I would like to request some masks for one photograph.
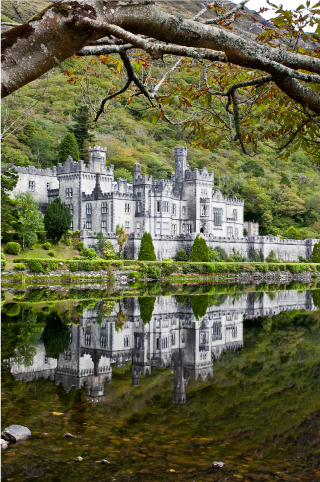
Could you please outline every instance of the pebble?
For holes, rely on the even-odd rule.
[[[219,467],[221,468],[226,464],[220,461],[215,461],[212,463],[212,467]]]
[[[102,459],[101,462],[101,464],[106,465],[110,464],[110,462],[105,459]]]
[[[83,458],[80,456],[79,456],[75,459],[78,461],[83,461]]]
[[[75,436],[70,433],[66,433],[62,436],[65,438],[76,438],[76,436]]]

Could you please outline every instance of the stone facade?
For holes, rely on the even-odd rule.
[[[74,386],[80,388],[85,384],[89,400],[99,400],[104,398],[104,382],[112,383],[112,366],[121,367],[127,362],[131,362],[132,384],[138,386],[140,377],[151,373],[151,366],[170,367],[173,371],[173,402],[184,403],[186,399],[185,388],[189,379],[204,381],[213,374],[213,364],[225,350],[235,350],[243,347],[243,325],[244,317],[251,319],[260,316],[272,316],[284,311],[299,310],[315,310],[311,291],[280,291],[270,296],[262,291],[257,298],[254,293],[244,293],[240,297],[228,296],[217,296],[216,303],[209,307],[202,318],[196,320],[189,300],[182,306],[175,297],[156,297],[152,318],[148,324],[144,324],[141,318],[138,300],[134,298],[123,299],[121,308],[128,318],[122,330],[116,331],[117,314],[120,308],[119,303],[115,303],[112,314],[101,319],[99,302],[94,309],[85,309],[78,325],[70,325],[70,343],[68,349],[57,360],[49,358],[45,352],[43,342],[39,344],[33,363],[27,367],[12,363],[11,371],[16,378],[30,380],[37,377],[51,377],[58,386],[61,382],[67,392]]]
[[[225,236],[239,238],[243,238],[243,201],[235,197],[231,199],[224,197],[219,189],[214,189],[214,173],[205,169],[190,171],[187,161],[187,147],[174,147],[175,171],[170,180],[153,180],[151,176],[141,175],[141,164],[135,164],[133,168],[133,184],[124,179],[119,179],[114,183],[114,165],[106,167],[106,149],[97,146],[89,149],[89,163],[85,164],[82,160],[75,163],[69,155],[64,165],[59,164],[52,169],[40,170],[33,167],[23,168],[18,167],[19,181],[13,193],[29,190],[33,192],[35,198],[43,207],[57,196],[70,207],[73,220],[72,229],[86,229],[95,232],[114,233],[117,224],[123,225],[128,233],[134,233],[141,235],[145,230],[153,235],[176,235],[195,233],[211,233],[217,236]]]

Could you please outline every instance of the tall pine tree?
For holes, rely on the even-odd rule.
[[[140,261],[157,261],[156,257],[153,242],[152,237],[150,233],[145,232],[143,235],[139,252],[138,259]]]
[[[60,145],[59,150],[59,154],[58,156],[59,162],[64,163],[69,155],[74,159],[72,160],[78,161],[80,158],[78,146],[77,141],[73,133],[69,132],[64,137]]]
[[[194,241],[190,255],[189,260],[189,261],[194,262],[208,262],[209,260],[209,249],[206,243],[205,239],[197,235]]]
[[[89,145],[94,143],[94,136],[89,132],[92,128],[92,121],[90,116],[88,107],[86,105],[82,105],[76,112],[74,117],[75,123],[71,131],[74,135],[77,141],[81,157],[84,160],[88,160],[88,154],[87,150]]]
[[[72,219],[69,207],[66,204],[62,203],[60,198],[55,198],[53,202],[49,203],[46,210],[44,218],[44,223],[46,231],[55,243],[59,241],[64,233],[68,231],[70,227]]]
[[[312,262],[315,263],[320,263],[320,241],[314,245],[312,255]]]

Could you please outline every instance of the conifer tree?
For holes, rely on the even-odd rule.
[[[74,135],[77,141],[80,153],[82,159],[86,160],[88,157],[87,148],[89,144],[94,143],[94,136],[89,132],[92,128],[92,121],[90,116],[88,107],[86,105],[82,105],[77,111],[74,117],[75,123],[71,131]]]
[[[149,323],[152,317],[156,297],[138,297],[138,301],[140,309],[140,315],[142,320],[144,324]]]
[[[208,262],[209,260],[209,249],[206,243],[205,239],[197,235],[194,241],[190,255],[189,260],[189,261],[194,262]]]
[[[145,232],[143,235],[139,252],[138,259],[140,261],[156,261],[156,257],[153,242],[152,237],[150,233]]]
[[[320,241],[314,245],[312,255],[312,262],[316,263],[320,263]]]
[[[75,134],[68,132],[64,137],[60,145],[59,150],[59,154],[58,156],[59,162],[64,163],[69,155],[74,159],[72,160],[78,161],[80,158],[78,146],[77,141],[74,135]]]
[[[44,223],[46,231],[55,243],[59,241],[64,233],[68,231],[70,227],[72,219],[69,207],[64,203],[62,203],[60,198],[55,198],[53,202],[49,203],[46,210],[44,218]]]

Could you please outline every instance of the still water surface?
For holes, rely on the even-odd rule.
[[[52,302],[48,291],[45,299],[34,291],[26,295],[20,293],[3,305],[2,338],[2,428],[15,424],[27,426],[32,432],[32,438],[16,446],[12,445],[2,453],[2,474],[5,481],[21,481],[32,479],[54,482],[71,481],[154,481],[180,480],[201,481],[320,480],[320,290],[314,289],[285,291],[212,294],[165,296],[77,301]],[[221,468],[211,468],[215,460],[226,464]],[[67,431],[75,435],[74,439],[62,438]],[[107,459],[111,464],[102,466],[101,459]],[[78,456],[84,457],[81,462],[75,461]]]

